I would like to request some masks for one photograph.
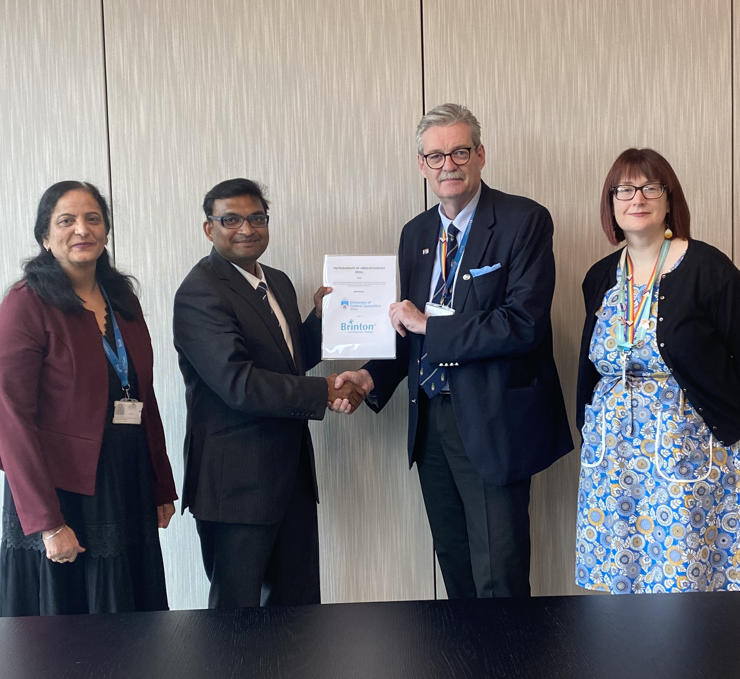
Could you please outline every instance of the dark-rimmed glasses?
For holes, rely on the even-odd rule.
[[[446,158],[450,157],[453,163],[458,166],[464,165],[469,161],[471,153],[472,147],[462,147],[455,149],[449,153],[433,152],[422,156],[430,169],[440,169],[444,166]]]
[[[611,190],[613,195],[617,200],[624,201],[631,200],[635,195],[637,191],[640,191],[645,199],[650,200],[659,198],[664,194],[666,187],[663,183],[651,182],[641,186],[637,186],[626,184],[614,186]]]
[[[263,228],[268,226],[269,220],[269,215],[262,213],[254,213],[245,216],[233,213],[231,213],[221,216],[209,216],[207,220],[219,222],[221,226],[227,229],[238,229],[243,225],[246,220],[252,228]]]

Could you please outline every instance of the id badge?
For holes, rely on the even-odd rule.
[[[425,306],[425,315],[430,316],[447,316],[454,315],[455,311],[452,307],[450,307],[430,302],[427,302]]]
[[[141,416],[143,407],[143,403],[134,399],[122,399],[114,402],[114,411],[112,424],[141,424]]]

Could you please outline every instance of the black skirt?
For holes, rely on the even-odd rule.
[[[119,377],[109,365],[109,405],[97,472],[95,495],[89,496],[57,489],[64,521],[75,531],[80,545],[87,549],[72,563],[53,563],[46,558],[44,545],[40,532],[24,537],[9,486],[5,480],[2,538],[0,542],[0,615],[9,616],[163,610],[168,608],[163,564],[158,532],[154,488],[154,474],[144,429],[141,425],[112,424],[113,401],[123,397]],[[138,392],[133,366],[129,360],[129,367],[132,397]]]

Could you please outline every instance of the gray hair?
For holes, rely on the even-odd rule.
[[[447,126],[462,122],[467,124],[471,128],[472,142],[476,149],[481,143],[481,128],[479,122],[469,109],[462,105],[450,103],[446,103],[435,107],[426,113],[419,122],[416,129],[416,136],[418,153],[423,155],[423,148],[422,135],[427,129],[437,126]]]

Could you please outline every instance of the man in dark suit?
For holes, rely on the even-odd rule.
[[[211,253],[195,265],[177,291],[174,306],[174,341],[186,387],[187,419],[184,453],[185,467],[182,508],[190,507],[196,521],[206,573],[210,581],[209,606],[216,609],[260,605],[286,605],[320,603],[316,481],[313,449],[306,420],[323,418],[328,402],[346,412],[360,403],[363,395],[354,387],[336,389],[334,377],[308,377],[303,374],[320,360],[321,298],[331,290],[321,287],[314,296],[315,308],[302,323],[293,286],[285,273],[257,262],[269,243],[268,204],[259,186],[248,179],[231,179],[214,186],[204,198],[204,234],[214,244]]]
[[[529,199],[492,190],[480,180],[485,158],[478,121],[466,107],[447,103],[428,112],[417,125],[418,167],[441,203],[405,224],[398,247],[402,302],[391,305],[390,318],[399,335],[395,361],[371,361],[360,370],[341,373],[335,386],[353,381],[367,393],[367,403],[376,411],[383,407],[404,377],[408,376],[409,402],[408,452],[410,465],[416,461],[432,535],[449,598],[529,596],[530,547],[528,506],[531,476],[571,450],[572,443],[553,355],[550,311],[555,279],[552,245],[553,224],[547,209]]]

